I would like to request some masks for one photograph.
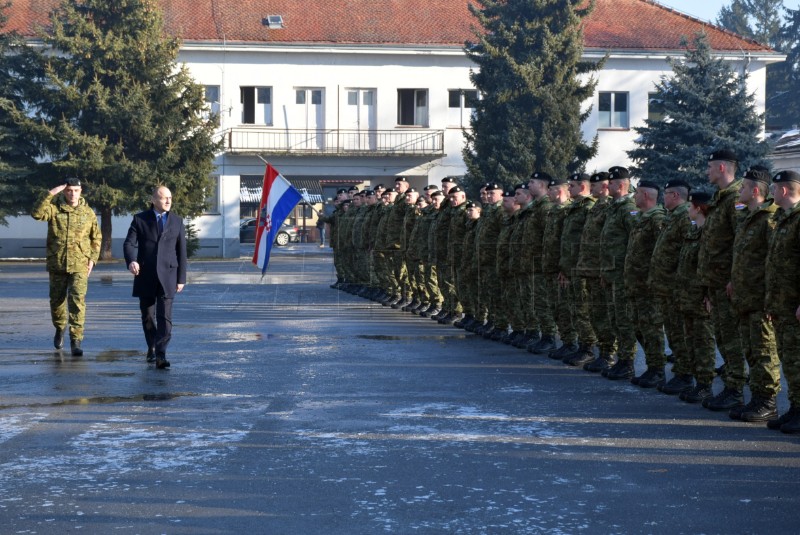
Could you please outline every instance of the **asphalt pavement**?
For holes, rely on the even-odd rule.
[[[169,371],[146,364],[137,300],[131,297],[131,277],[120,262],[100,264],[90,278],[83,358],[53,350],[44,262],[0,262],[0,533],[339,534],[408,533],[796,533],[800,524],[800,438],[768,430],[761,424],[743,424],[660,393],[617,382],[328,288],[334,277],[330,251],[308,243],[276,249],[265,278],[249,261],[193,261],[186,290],[176,298]]]

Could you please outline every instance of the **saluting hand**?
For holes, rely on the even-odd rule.
[[[49,189],[49,194],[54,196],[61,192],[67,187],[66,183],[61,185],[60,185],[50,190]]]

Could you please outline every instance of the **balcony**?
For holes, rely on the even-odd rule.
[[[439,157],[444,155],[444,130],[423,130],[419,129],[399,130],[351,130],[331,129],[311,130],[279,129],[259,127],[238,127],[225,130],[220,134],[224,141],[224,152],[230,154],[269,154],[303,156],[362,156],[366,157],[385,156],[432,156]]]

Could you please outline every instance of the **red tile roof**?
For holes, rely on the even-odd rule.
[[[168,32],[186,41],[214,42],[225,40],[230,43],[289,43],[462,46],[465,41],[473,38],[472,27],[476,22],[467,9],[467,0],[159,0],[163,8]],[[585,23],[585,46],[590,49],[611,50],[679,50],[681,36],[692,36],[700,30],[708,33],[714,50],[729,51],[771,52],[769,48],[663,6],[652,0],[596,0],[596,8]],[[7,28],[31,36],[33,27],[47,23],[47,15],[60,0],[12,0]],[[268,29],[261,20],[269,15],[281,15],[285,23],[285,29]]]

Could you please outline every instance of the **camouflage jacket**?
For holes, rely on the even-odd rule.
[[[680,251],[676,275],[677,283],[679,284],[678,301],[679,310],[684,313],[690,313],[696,316],[705,317],[709,316],[704,304],[705,290],[698,277],[697,268],[703,228],[692,224],[686,234]]]
[[[368,213],[365,219],[362,227],[363,243],[364,248],[368,250],[373,250],[375,245],[377,230],[377,226],[381,216],[382,208],[384,207],[382,203],[379,202],[368,208]]]
[[[543,244],[548,215],[552,204],[548,197],[544,195],[530,204],[527,214],[520,219],[521,233],[520,239],[515,238],[517,245],[515,252],[515,264],[514,269],[521,273],[523,272],[542,273]]]
[[[613,201],[605,220],[601,234],[601,275],[606,279],[621,283],[624,273],[625,257],[627,253],[628,239],[634,224],[635,216],[638,212],[632,197],[628,195]]]
[[[634,226],[629,235],[627,253],[625,258],[624,279],[626,288],[638,292],[648,292],[648,280],[653,249],[661,233],[666,217],[666,211],[662,206],[657,205],[646,212],[638,214]]]
[[[450,223],[448,235],[448,247],[447,264],[453,267],[457,267],[463,254],[463,240],[466,229],[466,203],[450,208]]]
[[[489,269],[494,272],[496,265],[497,241],[502,227],[503,215],[499,202],[493,205],[487,205],[483,207],[480,220],[481,222],[476,240],[476,253],[479,266],[484,270]]]
[[[692,226],[688,214],[688,203],[683,203],[667,214],[662,231],[655,244],[651,259],[648,283],[650,290],[655,294],[662,296],[673,295],[675,290],[679,289],[680,285],[675,275],[679,259],[680,250],[683,244],[686,234]]]
[[[329,242],[330,246],[334,248],[338,246],[338,229],[340,224],[341,216],[345,213],[341,205],[337,205],[329,216],[325,216],[322,218],[324,222],[330,224],[330,231]]]
[[[401,245],[400,250],[407,252],[411,241],[411,235],[415,225],[420,216],[420,210],[415,206],[407,205],[402,225]],[[415,253],[415,260],[417,258]]]
[[[542,269],[543,273],[556,275],[560,270],[560,262],[561,238],[563,227],[563,223],[568,203],[560,205],[552,204],[548,213],[542,245],[543,254],[542,261]]]
[[[81,196],[76,207],[70,206],[62,195],[54,196],[47,193],[33,209],[32,218],[49,223],[46,244],[46,260],[47,270],[51,272],[82,273],[88,272],[88,261],[97,262],[99,258],[102,238],[97,221],[97,216]]]
[[[583,230],[587,219],[588,214],[596,202],[594,198],[589,196],[585,196],[574,200],[566,209],[566,214],[564,219],[560,245],[561,249],[559,263],[559,271],[569,277],[573,276],[577,267],[581,244]]]
[[[748,211],[737,230],[733,246],[733,255],[731,275],[731,281],[733,289],[732,303],[737,312],[741,313],[759,311],[763,311],[766,290],[765,285],[765,263],[771,237],[776,225],[775,217],[778,207],[771,201],[767,201],[755,211]]]
[[[389,222],[389,216],[392,212],[393,203],[381,207],[379,213],[374,221],[376,226],[374,245],[374,250],[379,251],[384,251],[388,249],[387,234],[386,230]]]
[[[514,224],[509,241],[510,269],[510,273],[517,275],[532,271],[532,262],[529,258],[529,249],[532,249],[531,244],[525,244],[525,227],[532,214],[533,203],[532,202],[521,208],[514,215]]]
[[[386,228],[386,248],[392,250],[400,249],[404,230],[404,223],[405,215],[409,207],[406,202],[406,194],[398,195],[387,217],[389,218]]]
[[[367,243],[365,242],[364,227],[365,223],[369,216],[374,206],[361,205],[353,220],[352,232],[353,240],[353,244],[356,249],[362,250],[367,248]]]
[[[429,205],[420,211],[419,216],[415,219],[415,223],[409,238],[408,249],[407,253],[408,257],[426,263],[428,262],[429,251],[428,247],[430,226],[433,220],[436,210],[435,206]]]
[[[462,251],[462,255],[459,264],[463,277],[468,278],[473,278],[477,277],[477,266],[476,257],[474,253],[479,219],[467,219],[465,223],[465,230]]]
[[[429,254],[432,260],[437,263],[443,265],[447,263],[448,237],[450,226],[450,221],[453,208],[448,200],[440,206],[436,219],[431,227],[432,236],[429,248]]]
[[[745,207],[736,203],[743,182],[739,180],[734,182],[726,188],[717,192],[709,206],[709,212],[706,219],[698,262],[698,275],[705,286],[718,288],[726,286],[730,280],[733,252],[733,244],[737,227],[745,214]]]
[[[800,286],[797,275],[800,265],[800,202],[787,211],[779,210],[776,216],[776,224],[769,247],[766,263],[766,289],[765,306],[768,313],[778,317],[794,317],[795,312],[800,304]]]
[[[509,278],[511,274],[511,243],[513,232],[517,222],[519,212],[510,215],[503,212],[500,231],[497,238],[496,247],[496,260],[495,269],[497,276],[503,279]]]
[[[601,234],[606,217],[610,210],[612,201],[611,197],[606,196],[597,200],[587,215],[581,236],[580,249],[576,270],[575,272],[582,277],[600,277]]]

